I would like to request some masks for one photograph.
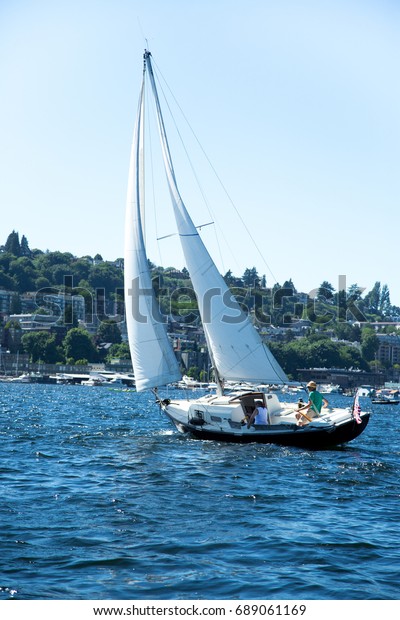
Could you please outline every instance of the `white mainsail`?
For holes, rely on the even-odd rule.
[[[140,391],[177,381],[181,376],[176,358],[160,315],[153,290],[144,241],[142,222],[142,212],[144,197],[143,151],[144,134],[143,130],[144,104],[144,74],[133,138],[131,153],[126,207],[124,271],[126,317],[129,343],[135,378],[136,390]]]
[[[286,375],[268,349],[263,343],[258,333],[231,293],[204,245],[188,213],[180,195],[177,185],[152,68],[150,54],[146,51],[145,60],[149,70],[149,75],[155,100],[165,168],[175,216],[186,263],[197,298],[201,318],[211,357],[220,380],[226,380],[273,383],[280,383],[288,381]]]

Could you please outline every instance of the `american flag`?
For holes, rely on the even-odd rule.
[[[359,403],[359,399],[358,390],[357,392],[354,399],[353,408],[353,416],[358,424],[362,423],[361,416],[360,418],[361,408]]]

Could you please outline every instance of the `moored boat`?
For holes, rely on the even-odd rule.
[[[400,403],[399,394],[399,389],[394,389],[383,388],[376,391],[375,395],[371,399],[372,404],[377,405],[395,405]]]

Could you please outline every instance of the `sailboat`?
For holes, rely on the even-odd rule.
[[[288,378],[261,338],[248,316],[234,298],[206,248],[183,202],[177,183],[153,70],[151,53],[145,49],[143,74],[131,151],[126,209],[124,266],[126,318],[129,342],[137,392],[153,389],[157,403],[179,431],[197,439],[246,443],[251,442],[271,443],[317,449],[349,442],[361,434],[368,424],[369,412],[356,413],[350,409],[333,408],[299,427],[294,403],[281,403],[276,393],[266,393],[248,388],[243,390],[239,388],[227,393],[225,387],[228,382],[250,385],[288,383]],[[158,388],[181,380],[181,372],[153,291],[143,227],[144,216],[144,114],[145,90],[149,89],[154,100],[164,166],[177,229],[186,264],[197,299],[202,324],[216,383],[216,392],[194,399],[160,398]],[[255,408],[256,402],[261,400],[268,413],[268,424],[249,424],[249,417]]]

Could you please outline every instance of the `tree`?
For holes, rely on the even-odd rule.
[[[91,362],[96,362],[98,358],[98,353],[88,332],[81,328],[73,328],[68,332],[63,341],[63,345],[65,354],[65,357],[75,361],[85,359]]]
[[[234,285],[235,281],[235,279],[233,275],[231,270],[227,270],[229,271],[223,276],[226,284],[229,286]]]
[[[6,273],[5,273],[1,267],[0,268],[0,288],[8,291],[15,290],[17,287],[15,280]]]
[[[359,300],[361,297],[362,291],[363,289],[356,283],[351,285],[350,285],[348,289],[348,296],[350,296],[355,300]]]
[[[82,281],[87,281],[90,271],[90,265],[87,260],[81,259],[72,262],[71,268],[72,267],[71,271],[73,274],[74,282],[79,284]]]
[[[314,366],[325,368],[341,367],[341,358],[339,348],[337,345],[328,339],[317,342],[311,343],[310,347],[310,351]]]
[[[325,300],[329,300],[333,299],[333,297],[335,290],[333,286],[327,281],[323,281],[318,290],[318,298],[324,298]]]
[[[229,271],[223,276],[225,281],[229,288],[230,287],[242,287],[243,285],[243,281],[242,279],[235,276],[233,274],[231,270],[227,270]]]
[[[196,380],[198,380],[199,376],[199,370],[197,366],[193,366],[188,368],[186,373],[187,375],[188,376]]]
[[[350,323],[336,322],[334,328],[337,338],[341,340],[346,340],[350,342],[361,342],[361,330],[359,326],[355,325],[351,325]]]
[[[297,379],[298,370],[302,368],[318,367],[335,368],[358,368],[364,370],[369,370],[369,366],[361,356],[357,348],[341,343],[333,342],[328,338],[320,334],[315,334],[310,337],[283,343],[270,343],[269,348],[287,374],[294,379]]]
[[[28,257],[18,257],[10,263],[10,274],[17,283],[18,292],[20,293],[34,290],[37,273],[33,263]]]
[[[284,337],[284,341],[288,343],[289,342],[291,342],[295,340],[295,336],[292,330],[293,329],[288,328],[285,332]]]
[[[102,321],[98,330],[98,341],[103,342],[116,344],[120,344],[122,340],[120,330],[116,321],[110,320]]]
[[[20,323],[17,321],[13,321],[9,320],[6,324],[3,331],[2,340],[2,344],[12,353],[16,353],[20,349],[21,341],[21,337],[22,331]]]
[[[384,316],[388,316],[389,315],[391,310],[390,297],[389,289],[387,285],[388,284],[384,284],[381,290],[381,294],[379,302],[379,309],[380,313]]]
[[[21,248],[19,238],[19,234],[13,230],[8,237],[6,243],[4,247],[6,253],[9,253],[17,257],[21,256]]]
[[[24,234],[21,239],[20,249],[21,255],[21,256],[25,256],[30,258],[32,257],[32,253],[29,247],[27,238],[26,238]]]
[[[40,289],[46,288],[50,288],[51,284],[49,280],[46,277],[40,276],[35,280],[35,289],[36,291],[40,291]]]
[[[22,342],[24,349],[29,355],[32,362],[41,362],[53,364],[60,360],[59,357],[59,351],[56,342],[55,336],[45,331],[39,331],[37,332],[30,332],[22,336]]]
[[[78,320],[74,311],[73,306],[71,300],[68,300],[65,306],[64,311],[64,325],[69,329],[77,328],[78,326]]]
[[[379,281],[377,281],[372,289],[365,297],[365,302],[368,308],[372,311],[377,312],[379,311],[381,296],[381,286]]]
[[[60,286],[64,284],[65,278],[71,274],[71,269],[69,264],[65,263],[63,264],[56,264],[50,267],[47,271],[50,275],[50,280],[52,284]]]
[[[107,295],[114,292],[118,288],[123,288],[123,277],[122,272],[109,262],[100,262],[91,269],[88,280],[91,287],[95,289],[104,289]]]
[[[252,269],[246,268],[242,278],[244,286],[253,288],[255,287],[259,287],[260,283],[260,279],[258,275],[257,271],[255,267],[250,268]]]
[[[339,348],[341,363],[340,367],[345,368],[356,368],[362,370],[369,371],[370,369],[369,364],[362,357],[360,352],[357,347],[352,346],[348,346],[343,344],[339,344]]]
[[[365,360],[369,362],[374,360],[377,351],[379,347],[379,340],[376,335],[372,328],[365,328],[362,330],[361,343],[361,350],[362,356]]]
[[[122,343],[120,344],[113,344],[110,348],[108,353],[106,357],[106,361],[111,362],[111,360],[116,358],[119,359],[125,359],[130,360],[131,358],[129,346],[127,343]]]
[[[289,278],[291,279],[285,281],[283,285],[283,288],[286,289],[292,289],[293,293],[294,294],[298,293],[297,292],[294,284],[292,280],[292,278]]]

